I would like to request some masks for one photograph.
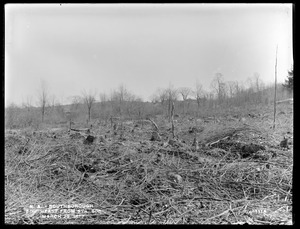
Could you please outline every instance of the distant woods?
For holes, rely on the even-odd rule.
[[[42,124],[48,124],[67,125],[68,122],[81,123],[85,125],[89,125],[98,122],[109,122],[111,117],[119,117],[123,119],[132,120],[151,118],[157,115],[161,115],[171,121],[172,117],[181,116],[189,116],[200,117],[208,113],[218,109],[223,109],[231,107],[244,107],[250,105],[268,105],[273,102],[274,88],[274,84],[266,85],[261,79],[259,73],[255,73],[244,82],[232,81],[226,81],[225,76],[221,73],[216,73],[211,82],[209,91],[205,90],[199,80],[195,82],[194,87],[182,87],[176,88],[171,84],[165,88],[159,88],[154,92],[150,98],[150,102],[145,102],[138,96],[127,89],[125,85],[120,85],[108,94],[101,92],[100,93],[83,91],[80,95],[75,95],[68,98],[68,105],[63,105],[58,98],[51,94],[46,85],[43,81],[35,98],[28,95],[22,105],[18,106],[12,103],[5,110],[5,122],[6,128],[13,128],[32,127],[37,128]],[[277,85],[277,100],[281,100],[289,98],[293,96],[293,68],[287,72],[287,76],[285,82]]]

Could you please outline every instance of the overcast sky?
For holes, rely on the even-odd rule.
[[[197,80],[209,91],[211,81],[217,72],[221,72],[226,81],[239,81],[243,82],[257,72],[265,83],[271,83],[274,79],[274,73],[276,46],[278,43],[278,81],[282,83],[293,63],[292,24],[292,4],[286,4],[123,4],[61,4],[6,4],[5,9],[5,98],[6,104],[13,102],[19,105],[29,97],[35,103],[42,80],[46,83],[49,93],[65,104],[70,96],[81,95],[83,90],[97,92],[97,101],[100,93],[108,93],[122,84],[129,90],[146,100],[159,88],[166,88],[171,83],[175,88],[184,86],[194,88]]]

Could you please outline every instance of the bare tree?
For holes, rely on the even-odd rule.
[[[135,109],[136,107],[138,117],[141,118],[142,114],[143,114],[144,104],[142,98],[138,97],[137,96],[135,103]]]
[[[255,87],[256,97],[256,102],[262,102],[262,92],[264,87],[264,83],[263,82],[260,78],[260,77],[259,73],[254,73],[253,79]]]
[[[264,86],[263,82],[260,78],[259,72],[258,74],[257,72],[251,77],[249,77],[246,81],[247,86],[248,84],[247,95],[247,100],[250,101],[258,103],[262,101],[262,90]]]
[[[207,96],[209,100],[209,106],[211,109],[214,105],[215,104],[214,99],[214,93],[213,92],[209,92],[208,91]]]
[[[49,105],[51,108],[51,109],[53,113],[57,100],[55,95],[51,95],[49,98]]]
[[[167,90],[161,88],[157,90],[157,94],[159,99],[159,101],[163,106],[166,100],[167,101],[168,96],[167,91]]]
[[[236,97],[239,105],[245,106],[248,98],[248,96],[246,88],[243,82],[237,82],[236,80],[236,95],[237,95]]]
[[[70,123],[70,127],[71,129],[71,124],[78,115],[79,112],[77,112],[80,105],[83,99],[79,96],[73,96],[69,98],[71,100],[71,104],[70,108],[65,111],[67,118],[67,119]]]
[[[159,96],[155,93],[151,95],[150,98],[151,103],[155,104],[159,103]]]
[[[173,85],[170,84],[168,88],[166,90],[167,95],[168,107],[168,111],[169,123],[171,120],[171,115],[172,107],[172,103],[177,100],[178,92],[176,89],[174,89]]]
[[[200,84],[197,80],[196,85],[196,87],[194,93],[193,93],[195,98],[197,102],[197,110],[199,113],[201,103],[201,99],[204,94],[204,92],[202,84]]]
[[[96,100],[95,99],[95,94],[97,93],[90,93],[92,92],[87,93],[85,90],[82,94],[83,94],[83,101],[86,106],[88,113],[88,122],[90,122],[91,116],[91,112],[93,105],[94,104]]]
[[[22,107],[26,109],[27,109],[28,113],[32,107],[32,97],[31,96],[27,96],[25,102],[22,103]]]
[[[120,116],[122,116],[124,107],[124,103],[125,101],[128,97],[128,92],[125,86],[126,85],[121,84],[115,94],[115,96],[116,98],[119,103],[118,111],[119,111]]]
[[[253,81],[255,89],[255,92],[259,92],[261,88],[261,81],[259,73],[255,72],[253,76]]]
[[[110,92],[110,95],[108,100],[111,105],[111,114],[109,115],[117,114],[120,116],[128,115],[130,117],[135,113],[137,105],[136,107],[137,102],[140,102],[141,99],[137,96],[129,91],[126,87],[125,85],[121,84],[117,89]],[[101,95],[100,99],[102,103],[108,97]]]
[[[228,92],[230,99],[231,97],[232,104],[238,104],[238,98],[240,93],[240,89],[239,82],[237,81],[228,81],[227,84]]]
[[[102,110],[101,113],[104,114],[105,112],[108,99],[107,95],[104,93],[100,93],[99,95],[101,110]]]
[[[113,115],[115,113],[120,113],[119,97],[118,92],[115,90],[114,90],[110,92],[109,101],[111,105],[111,109],[112,111],[111,115]]]
[[[216,93],[219,103],[222,103],[226,95],[226,90],[224,81],[223,76],[221,73],[216,73],[216,75],[212,82],[211,83],[211,87]]]
[[[243,83],[241,82],[235,81],[235,93],[237,98],[239,98],[242,94],[245,89],[245,87]]]
[[[65,113],[64,114],[64,109],[62,103],[63,105],[63,99],[56,99],[55,104],[55,111],[59,116],[60,117],[64,117]]]
[[[151,97],[151,100],[153,104],[159,103],[157,104],[159,104],[161,108],[160,109],[162,113],[164,113],[164,109],[166,102],[168,98],[167,90],[162,88],[158,88],[155,92]]]
[[[71,99],[71,111],[76,111],[78,108],[82,100],[83,99],[79,96],[72,96]]]
[[[178,89],[179,95],[180,93],[184,101],[186,101],[188,97],[191,93],[191,89],[187,87],[182,87]]]
[[[131,116],[132,115],[132,111],[134,108],[134,101],[135,101],[137,97],[133,94],[127,91],[126,95],[125,96],[125,105],[126,111],[128,116]]]
[[[254,93],[255,91],[255,84],[252,77],[248,77],[245,82],[246,83],[247,91],[250,93]]]
[[[185,114],[185,104],[187,100],[189,95],[191,94],[192,90],[190,88],[186,87],[182,87],[178,89],[178,91],[181,95],[183,100],[183,114]]]
[[[229,93],[229,97],[232,98],[234,97],[235,93],[234,94],[235,90],[235,82],[233,81],[229,81],[225,84],[227,84],[227,86]]]
[[[46,106],[47,108],[49,98],[47,86],[45,81],[43,79],[41,82],[40,92],[39,90],[39,95],[38,104],[41,110],[42,122],[44,122],[44,118],[46,110]]]
[[[223,82],[222,85],[222,96],[223,102],[226,102],[227,106],[229,101],[228,99],[230,91],[228,84],[225,82]]]

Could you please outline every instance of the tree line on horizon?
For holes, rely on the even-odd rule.
[[[33,127],[37,128],[41,123],[52,124],[63,124],[70,121],[88,124],[97,120],[107,120],[112,117],[121,117],[125,119],[142,119],[157,115],[163,115],[170,119],[172,105],[174,102],[176,108],[175,112],[179,115],[185,116],[190,115],[198,117],[214,109],[229,107],[244,107],[248,105],[264,104],[267,105],[273,102],[274,89],[275,85],[265,85],[258,73],[254,73],[253,77],[247,79],[246,86],[242,83],[235,81],[226,81],[221,73],[217,73],[211,82],[210,87],[210,91],[204,90],[202,84],[197,81],[194,88],[186,87],[175,88],[171,83],[167,88],[159,88],[154,92],[150,98],[150,102],[145,102],[138,96],[128,90],[125,85],[121,85],[109,94],[103,93],[89,92],[83,91],[82,94],[70,97],[70,104],[66,105],[62,105],[55,96],[51,96],[48,90],[45,82],[42,82],[37,100],[37,107],[33,106],[32,98],[28,97],[26,101],[20,106],[11,103],[5,110],[5,128]],[[293,68],[288,73],[285,83],[277,85],[278,90],[277,95],[278,100],[288,98],[293,95]]]

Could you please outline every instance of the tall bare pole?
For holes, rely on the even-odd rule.
[[[173,140],[175,138],[175,134],[174,123],[174,102],[172,102],[171,112],[171,116],[172,128],[172,134]]]
[[[274,101],[274,116],[273,125],[273,129],[275,129],[275,125],[276,109],[276,101],[277,85],[277,58],[278,44],[276,47],[276,54],[275,69],[275,86]]]

